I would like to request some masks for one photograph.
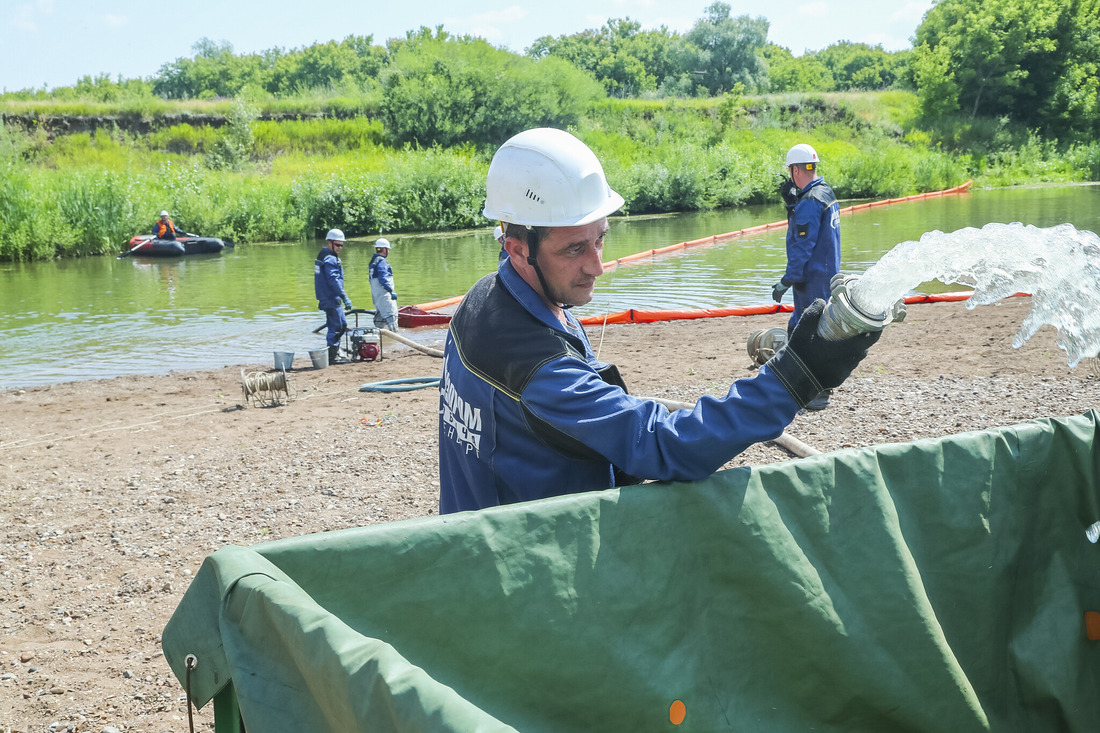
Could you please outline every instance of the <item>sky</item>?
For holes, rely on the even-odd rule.
[[[112,78],[146,78],[156,74],[163,64],[194,55],[193,45],[201,38],[229,42],[237,55],[279,47],[288,50],[356,35],[372,35],[378,45],[423,26],[441,26],[451,34],[480,36],[491,43],[521,53],[538,37],[568,35],[604,25],[609,18],[631,18],[647,29],[665,28],[686,33],[713,0],[552,0],[534,3],[511,0],[417,0],[404,2],[369,0],[189,0],[0,0],[0,91],[72,85],[83,76],[105,74]],[[881,45],[887,50],[909,49],[914,32],[933,0],[791,0],[784,2],[757,0],[726,0],[732,15],[764,16],[770,23],[769,39],[798,55],[843,40]]]

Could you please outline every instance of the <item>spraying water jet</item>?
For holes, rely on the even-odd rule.
[[[970,227],[947,233],[932,230],[918,240],[899,243],[861,276],[839,275],[832,280],[832,298],[818,328],[823,337],[835,340],[878,329],[904,316],[897,309],[898,299],[922,283],[935,280],[972,286],[974,293],[965,303],[969,310],[1022,292],[1032,295],[1032,308],[1013,340],[1013,348],[1019,348],[1045,324],[1057,328],[1057,345],[1067,352],[1069,365],[1074,368],[1082,358],[1096,356],[1100,349],[1100,238],[1094,232],[1078,230],[1068,223],[1045,229],[1019,223],[991,223],[979,229]]]

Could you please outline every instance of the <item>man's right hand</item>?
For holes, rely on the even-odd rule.
[[[781,279],[781,281],[773,286],[772,296],[774,301],[777,303],[781,302],[785,293],[791,286],[785,282],[787,281]]]
[[[804,311],[788,342],[767,364],[802,408],[823,390],[834,388],[842,384],[867,354],[869,348],[881,337],[881,331],[875,331],[839,341],[830,341],[817,334],[817,328],[825,307],[825,302],[819,298]]]
[[[353,306],[351,301],[349,297],[344,296],[343,301],[345,306],[345,310],[352,310]]]

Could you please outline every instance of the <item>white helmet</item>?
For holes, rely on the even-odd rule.
[[[568,132],[550,128],[536,128],[519,133],[508,140],[498,149],[491,162],[487,176],[487,195],[483,214],[490,219],[530,226],[561,227],[589,224],[613,213],[623,205],[624,199],[609,187],[601,165],[593,152],[582,142]]]
[[[338,229],[331,229],[326,235],[326,241],[336,241],[343,242],[345,241],[345,237],[342,231]]]
[[[378,238],[375,243],[375,249],[382,249],[380,248],[392,249],[391,243],[385,238]]]
[[[498,224],[495,228],[493,232],[493,236],[495,240],[502,243],[505,237],[504,232],[502,226]]]
[[[160,212],[160,216],[162,217],[169,216],[169,212],[167,210],[163,210]]]
[[[819,158],[817,153],[813,147],[807,144],[797,144],[788,151],[786,158],[786,167],[797,164],[820,163]]]

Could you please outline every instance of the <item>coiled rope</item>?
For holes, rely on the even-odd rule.
[[[276,373],[260,372],[252,372],[246,375],[242,368],[242,390],[246,403],[252,401],[261,406],[265,407],[283,404],[284,400],[279,397],[279,393],[283,394],[287,403],[292,400],[292,394],[289,387],[289,377],[284,370]]]

